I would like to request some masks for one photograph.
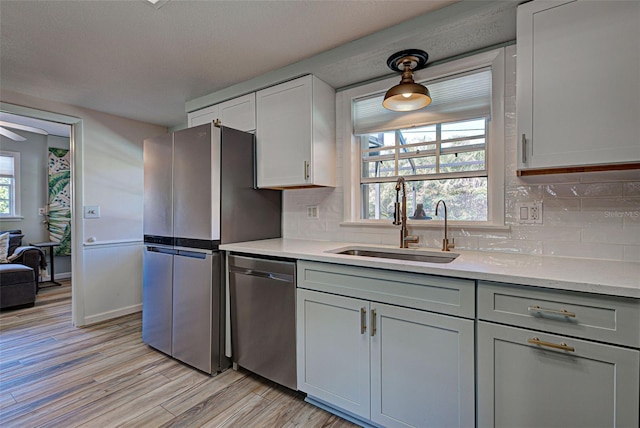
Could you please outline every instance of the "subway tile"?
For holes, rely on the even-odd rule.
[[[640,181],[635,181],[637,182],[631,182],[623,183],[623,196],[628,197],[640,197]]]
[[[621,181],[640,181],[640,170],[625,170],[621,171],[605,171],[599,172],[581,173],[581,180],[583,183],[598,182]]]
[[[522,183],[537,184],[547,184],[570,183],[580,183],[580,178],[578,174],[549,174],[547,175],[541,175],[527,176],[519,177]]]
[[[532,225],[524,226],[515,226],[511,228],[511,238],[518,240],[535,240],[544,242],[557,240],[579,242],[581,239],[581,235],[582,229],[578,227],[560,226],[546,226]]]
[[[541,200],[543,197],[544,186],[532,185],[524,185],[520,185],[507,187],[505,194],[507,200],[510,200],[514,199],[520,202],[527,202],[535,200]]]
[[[625,246],[624,249],[624,259],[625,261],[636,262],[640,262],[640,246]]]
[[[543,224],[547,226],[562,226],[579,227],[583,228],[588,227],[615,226],[623,227],[623,219],[612,216],[607,216],[602,212],[584,212],[573,210],[551,210],[543,205]]]
[[[633,213],[640,210],[640,198],[585,198],[581,200],[581,209],[586,212],[590,211],[597,212],[601,212],[606,216],[617,216],[624,217],[625,215],[634,216],[626,213]]]
[[[640,226],[634,227],[609,227],[587,228],[582,231],[582,241],[586,243],[603,243],[607,244],[640,245]]]
[[[614,182],[609,183],[585,183],[563,184],[550,184],[545,186],[544,191],[545,198],[549,198],[590,197],[613,197],[622,196],[623,192],[623,188],[622,183]]]
[[[479,251],[494,251],[512,253],[518,253],[538,255],[542,254],[542,241],[528,241],[522,240],[518,241],[514,240],[491,240],[493,239],[478,238],[478,247]]]
[[[615,260],[623,260],[624,254],[624,245],[599,244],[591,243],[581,243],[557,241],[549,241],[544,243],[543,248],[543,255],[585,258],[589,258]]]

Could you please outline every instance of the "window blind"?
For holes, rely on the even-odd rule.
[[[0,155],[0,176],[10,177],[14,177],[14,157],[12,156]]]
[[[491,111],[491,93],[492,79],[490,67],[464,73],[433,81],[419,82],[428,87],[433,101],[430,105],[423,109],[411,112],[396,112],[385,109],[382,105],[384,93],[369,97],[354,100],[354,135],[360,135],[446,122],[463,120],[482,117],[490,117]]]

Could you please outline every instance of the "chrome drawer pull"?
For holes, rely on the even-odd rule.
[[[360,312],[361,318],[361,334],[365,334],[366,330],[366,310],[365,308],[361,308]]]
[[[548,342],[542,341],[537,337],[535,337],[531,339],[528,339],[528,343],[540,346],[548,347],[556,349],[558,349],[570,352],[575,352],[575,348],[567,345],[566,343],[562,342],[559,344]]]
[[[540,306],[534,305],[536,306],[528,307],[528,311],[531,312],[536,312],[545,313],[564,316],[566,317],[575,318],[577,314],[567,311],[566,309],[558,310],[551,309],[545,308],[541,308]]]

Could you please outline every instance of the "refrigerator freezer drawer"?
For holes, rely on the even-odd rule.
[[[205,372],[212,373],[219,370],[220,352],[219,348],[220,332],[220,286],[219,282],[220,274],[220,253],[210,254],[180,250],[174,258],[174,276],[172,346],[173,357]]]
[[[172,300],[173,255],[175,251],[146,245],[143,257],[143,298],[142,335],[143,341],[149,345],[171,356]]]

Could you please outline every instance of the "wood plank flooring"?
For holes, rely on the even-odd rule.
[[[34,308],[0,311],[0,426],[5,427],[226,427],[356,427],[352,424],[304,402],[301,395],[246,371],[229,370],[212,377],[188,367],[145,345],[141,340],[141,314],[135,314],[84,328],[74,328],[71,324],[71,284],[67,281],[60,287],[40,289]]]

